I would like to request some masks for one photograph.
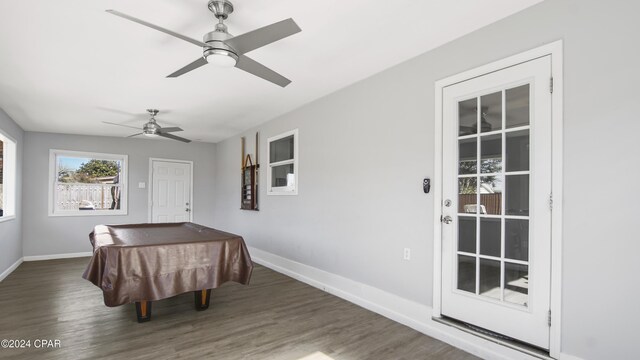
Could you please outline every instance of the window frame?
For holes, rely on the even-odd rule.
[[[0,141],[2,141],[3,151],[2,191],[3,205],[3,216],[0,217],[0,223],[16,219],[17,215],[16,195],[17,191],[17,150],[18,142],[14,138],[0,128]]]
[[[298,129],[294,129],[266,139],[267,141],[267,195],[298,195],[298,187],[299,169],[298,165],[299,159],[298,145],[299,141],[299,136]],[[294,148],[293,159],[271,163],[270,158],[270,153],[271,143],[278,140],[288,137],[293,135]],[[272,186],[272,168],[276,166],[286,165],[293,164],[294,170],[294,183],[293,187],[283,186],[276,187]]]
[[[102,216],[117,216],[128,215],[128,155],[122,154],[115,154],[92,152],[55,149],[50,149],[49,160],[49,174],[48,215],[51,217]],[[120,210],[94,210],[90,211],[84,210],[55,210],[57,175],[57,160],[58,156],[76,157],[103,160],[117,160],[122,161],[122,165],[119,179],[121,191]]]

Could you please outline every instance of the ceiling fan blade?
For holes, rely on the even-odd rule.
[[[283,76],[250,58],[243,55],[239,57],[236,67],[247,72],[271,82],[282,87],[285,87],[292,82]]]
[[[182,68],[167,76],[167,78],[174,78],[182,75],[188,72],[198,68],[208,63],[206,59],[202,57],[200,57],[200,58]]]
[[[187,143],[190,143],[191,141],[191,140],[177,136],[171,134],[160,132],[158,134],[159,136],[171,139],[176,140]]]
[[[144,133],[138,133],[136,134],[134,134],[132,135],[126,137],[129,138],[141,135]]]
[[[302,31],[293,19],[288,19],[242,34],[225,41],[225,43],[233,48],[240,55],[248,53],[248,52],[272,43]]]
[[[126,111],[124,111],[117,109],[107,107],[97,106],[95,108],[100,110],[109,112],[114,113],[120,115],[125,115],[129,117],[138,117],[142,115],[142,114],[135,113],[131,113]]]
[[[238,52],[238,55],[244,54],[297,33],[302,31],[292,18],[284,20],[243,34],[242,34],[225,41],[226,44]]]
[[[102,111],[105,111],[113,113],[120,115],[125,115],[131,117],[144,117],[148,118],[150,114],[146,113],[135,113],[113,108],[98,106],[94,107]],[[173,112],[173,110],[169,110],[163,109],[161,114],[169,114]],[[130,121],[134,121],[138,119],[133,119]]]
[[[136,127],[122,124],[115,123],[103,121],[102,122],[106,124],[113,125],[121,126],[135,129],[140,130],[140,127]]]
[[[115,10],[109,9],[111,10],[106,10],[106,12],[140,24],[162,32],[180,39],[191,43],[200,47],[207,46],[206,44],[202,42],[188,37],[167,29],[158,26],[145,21],[120,12]]]
[[[182,131],[184,130],[179,127],[162,127],[159,131],[163,133],[176,132]]]

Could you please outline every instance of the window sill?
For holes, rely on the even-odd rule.
[[[271,191],[267,192],[267,195],[298,195],[298,194],[297,190],[291,190],[289,191]]]
[[[60,213],[49,213],[49,217],[75,217],[96,216],[124,216],[128,215],[128,211],[117,211],[119,212],[107,211],[84,210],[80,212]]]
[[[16,218],[15,214],[10,216],[4,216],[0,217],[0,223],[8,221],[15,220]]]

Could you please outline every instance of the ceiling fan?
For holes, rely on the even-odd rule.
[[[209,63],[226,67],[235,67],[283,87],[287,86],[291,81],[283,76],[246,56],[245,54],[259,48],[292,35],[301,31],[297,24],[291,18],[236,36],[230,35],[224,22],[233,11],[233,4],[227,0],[209,0],[208,5],[209,9],[219,21],[215,26],[215,30],[204,35],[202,42],[114,10],[105,10],[109,13],[165,33],[203,48],[203,56],[166,77],[172,78],[180,76]]]
[[[147,109],[147,111],[150,115],[150,119],[145,125],[144,123],[142,130],[143,132],[128,136],[129,137],[133,137],[143,135],[150,137],[154,137],[159,136],[188,143],[192,142],[191,140],[170,134],[172,132],[176,132],[183,131],[183,129],[176,127],[161,127],[156,121],[155,117],[160,111],[156,109]],[[140,128],[131,126],[109,122],[103,121],[103,123],[137,129]]]

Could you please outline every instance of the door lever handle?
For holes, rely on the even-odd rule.
[[[448,216],[441,217],[441,221],[446,224],[450,224],[453,220],[451,216],[447,215]]]
[[[190,209],[188,208],[185,209],[186,212],[190,212]]]

